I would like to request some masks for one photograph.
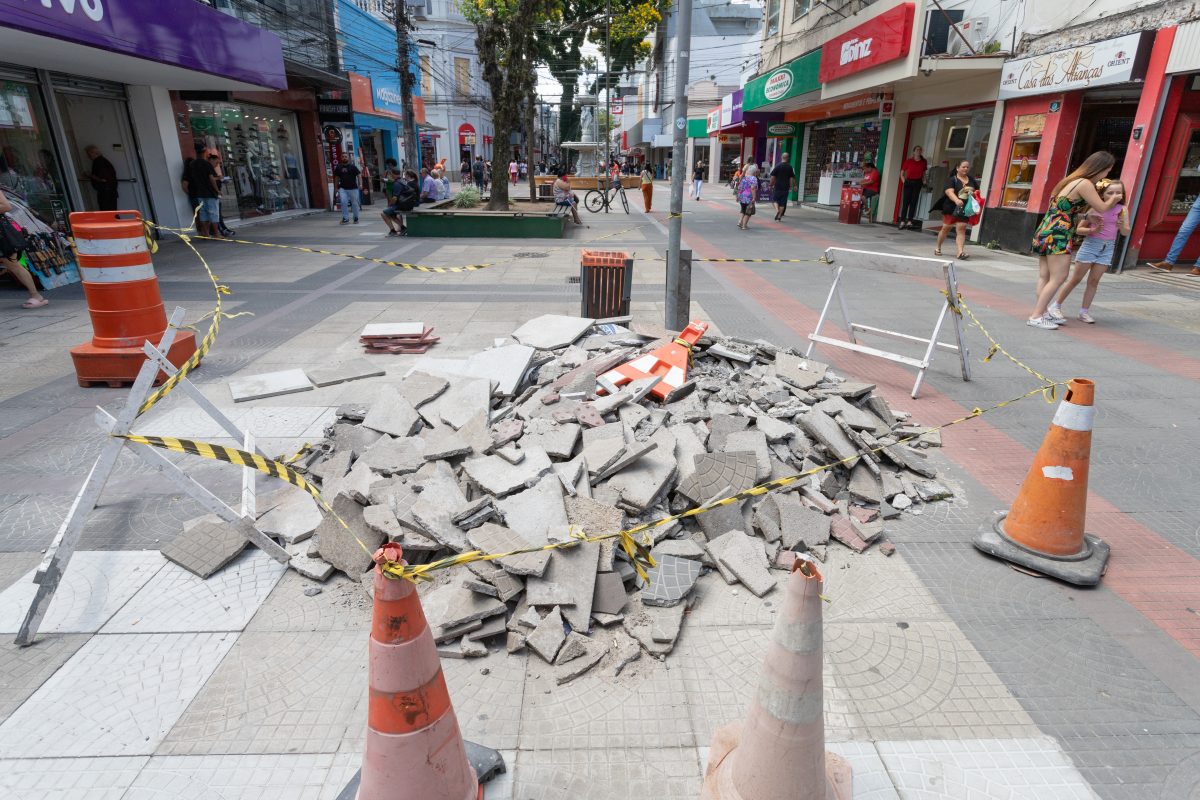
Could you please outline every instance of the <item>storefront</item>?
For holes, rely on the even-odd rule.
[[[459,147],[460,161],[473,162],[476,154],[477,134],[474,126],[468,123],[463,123],[458,128],[458,143]]]
[[[798,178],[793,187],[792,200],[804,200],[805,171],[804,166],[804,143],[807,132],[804,125],[791,121],[791,114],[820,100],[820,83],[818,77],[820,50],[814,50],[747,83],[742,98],[743,118],[757,121],[759,130],[755,131],[763,142],[761,160],[772,165],[779,163],[784,152],[788,153]],[[819,178],[819,170],[813,174]],[[812,200],[816,200],[814,188]]]
[[[1120,175],[1133,187],[1141,163],[1129,160],[1130,153],[1137,157],[1140,148],[1132,147],[1148,132],[1135,126],[1140,107],[1157,105],[1157,97],[1144,98],[1147,69],[1155,38],[1154,32],[1139,32],[1062,51],[1006,62],[998,94],[1005,102],[996,164],[985,187],[988,209],[982,223],[982,237],[1007,249],[1028,252],[1032,235],[1051,200],[1050,193],[1059,180],[1093,151],[1106,150],[1118,158],[1112,175]]]
[[[923,156],[928,163],[923,187],[918,200],[916,219],[920,222],[941,222],[941,212],[932,206],[941,199],[947,179],[956,170],[959,163],[966,161],[971,165],[970,174],[980,180],[985,173],[995,112],[995,103],[988,103],[983,105],[951,108],[910,115],[904,145],[900,152],[905,158],[917,147],[921,147]]]
[[[364,204],[372,203],[375,195],[382,195],[382,177],[389,159],[399,164],[399,142],[401,135],[402,106],[398,90],[387,76],[368,77],[349,72],[354,129],[358,163],[363,172]]]
[[[179,226],[191,219],[188,204],[178,186],[183,163],[178,141],[188,130],[186,118],[177,117],[169,88],[220,90],[284,87],[286,82],[279,38],[199,3],[162,4],[152,0],[107,0],[103,3],[30,3],[23,0],[0,0],[0,186],[37,242],[29,254],[30,264],[44,288],[78,279],[66,242],[70,212],[107,208],[132,209],[167,226]],[[200,29],[229,45],[215,53],[193,34]],[[111,164],[116,186],[91,181],[89,172],[107,173]],[[146,19],[155,20],[153,35],[147,34]]]

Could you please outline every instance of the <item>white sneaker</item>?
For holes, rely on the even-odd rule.
[[[1079,320],[1085,323],[1093,324],[1097,321],[1086,311],[1081,311],[1078,316]]]
[[[1030,318],[1025,322],[1028,326],[1046,330],[1057,330],[1059,326],[1045,316],[1040,317]]]
[[[1046,317],[1052,322],[1058,325],[1066,324],[1067,320],[1059,308],[1049,308],[1046,313]]]

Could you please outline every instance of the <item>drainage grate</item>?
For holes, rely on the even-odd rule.
[[[580,276],[570,276],[566,278],[566,284],[580,284]]]
[[[511,257],[519,259],[529,259],[544,258],[548,257],[549,252],[525,251],[527,252],[517,252]]]

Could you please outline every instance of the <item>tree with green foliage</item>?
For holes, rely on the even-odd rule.
[[[580,140],[580,111],[574,104],[579,77],[592,61],[582,56],[582,47],[587,40],[603,47],[607,28],[611,61],[605,73],[597,74],[588,89],[593,94],[604,86],[615,87],[620,74],[651,55],[652,45],[645,39],[654,32],[671,6],[671,0],[564,0],[557,18],[538,28],[536,38],[540,59],[562,86],[560,106],[560,138],[563,142]],[[612,22],[606,25],[610,13]]]

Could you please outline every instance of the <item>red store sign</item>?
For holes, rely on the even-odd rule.
[[[819,78],[822,83],[828,83],[904,57],[908,54],[911,42],[915,13],[914,3],[903,3],[826,42],[822,47]]]

